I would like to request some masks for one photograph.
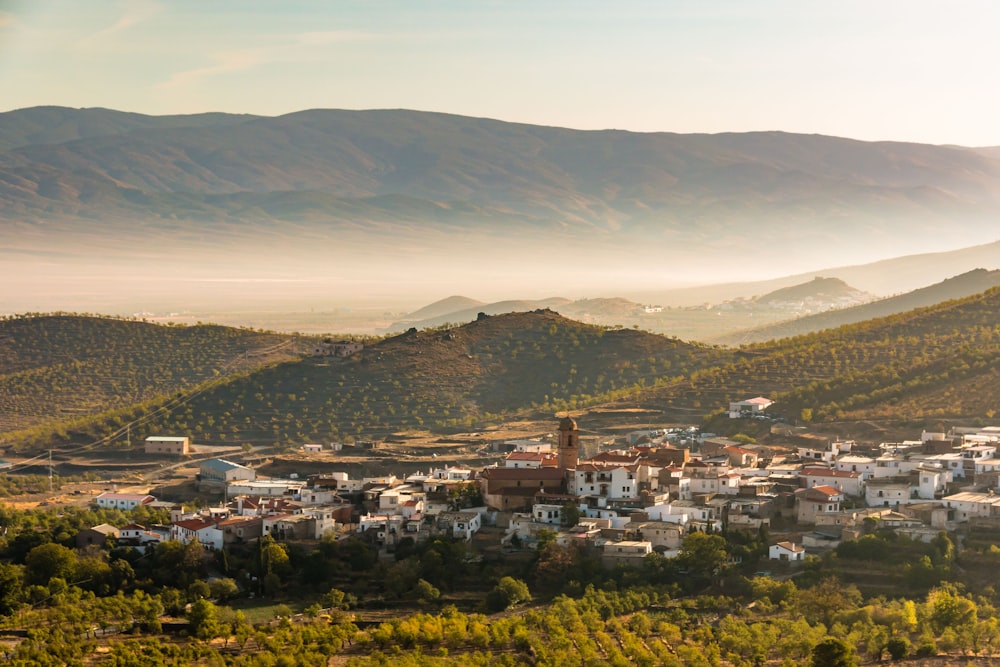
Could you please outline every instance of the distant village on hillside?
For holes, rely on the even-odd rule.
[[[923,432],[917,440],[864,446],[850,441],[831,441],[784,450],[701,433],[694,427],[634,431],[621,437],[615,447],[580,460],[580,429],[575,420],[566,416],[552,439],[506,440],[504,460],[486,469],[447,466],[401,477],[391,474],[354,480],[345,472],[316,474],[303,479],[272,479],[258,476],[254,468],[222,459],[202,461],[196,481],[199,492],[219,494],[220,504],[189,513],[179,504],[161,502],[151,495],[104,492],[94,499],[99,507],[133,509],[141,505],[169,509],[169,525],[94,526],[78,535],[78,547],[109,540],[142,549],[165,540],[197,541],[209,551],[270,536],[281,541],[357,536],[388,558],[405,539],[420,542],[440,535],[467,542],[479,553],[532,550],[543,538],[592,550],[607,565],[635,563],[652,552],[676,557],[686,536],[694,532],[747,531],[770,537],[770,559],[795,562],[836,547],[841,540],[858,539],[874,522],[915,540],[928,541],[960,524],[1000,526],[1000,427],[955,428],[949,433]],[[188,437],[153,436],[146,440],[146,453],[182,457],[192,451]],[[729,404],[732,419],[763,419],[772,402],[763,396]],[[322,452],[323,444],[304,444],[303,451]]]

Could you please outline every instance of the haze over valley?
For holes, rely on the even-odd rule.
[[[917,273],[877,270],[878,280],[860,280],[851,286],[881,296],[921,287],[972,268],[998,268],[997,233],[994,214],[1000,197],[1000,157],[995,150],[845,139],[774,132],[705,135],[570,130],[451,115],[396,110],[368,111],[312,110],[276,117],[218,114],[154,117],[108,110],[37,107],[0,114],[0,222],[4,311],[81,310],[124,314],[141,313],[252,317],[252,312],[338,312],[326,329],[373,329],[461,288],[467,295],[487,300],[618,297],[685,306],[683,286],[784,279],[795,274],[840,277],[833,267],[980,245],[961,266],[923,266]],[[720,300],[761,295],[743,289],[719,293]],[[345,309],[366,310],[367,328],[347,314]],[[713,301],[712,292],[697,292],[696,303]]]

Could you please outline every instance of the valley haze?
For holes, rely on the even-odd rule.
[[[0,114],[0,312],[64,310],[127,314],[144,313],[260,319],[262,313],[312,312],[324,330],[351,330],[353,319],[390,320],[455,293],[481,300],[619,297],[677,305],[759,294],[819,275],[842,277],[856,287],[883,296],[921,287],[973,268],[999,269],[1000,152],[994,149],[846,139],[775,132],[692,134],[585,131],[407,110],[311,110],[275,117],[214,113],[183,116],[150,116],[103,109],[36,107]],[[909,262],[910,270],[870,270],[881,278],[864,283],[864,271],[833,270],[909,255],[961,250],[954,265],[936,261],[937,255]],[[730,283],[712,292],[689,288]]]

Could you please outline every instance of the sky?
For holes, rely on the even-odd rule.
[[[567,0],[385,0],[0,0],[0,111],[40,105],[111,108],[157,115],[217,111],[274,115],[312,108],[409,108],[572,128],[715,133],[767,130],[825,134],[867,140],[893,140],[976,146],[1000,145],[1000,92],[995,85],[995,68],[1000,59],[1000,2],[971,0],[951,4],[918,0],[842,0],[824,2],[795,0]]]

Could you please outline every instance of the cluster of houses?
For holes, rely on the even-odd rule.
[[[112,539],[138,546],[165,540],[197,541],[211,550],[272,535],[277,539],[318,539],[331,532],[358,535],[387,555],[408,538],[417,542],[439,535],[472,542],[485,526],[494,545],[505,550],[529,548],[554,532],[559,544],[575,544],[595,551],[608,564],[635,562],[654,551],[669,557],[678,554],[685,536],[696,531],[744,530],[780,536],[768,551],[774,560],[802,561],[807,552],[832,548],[843,539],[857,538],[875,522],[916,539],[927,540],[966,521],[1000,521],[1000,427],[955,429],[948,434],[924,432],[920,440],[863,448],[852,442],[825,442],[781,450],[719,437],[701,437],[690,446],[679,446],[677,431],[646,431],[622,441],[635,444],[580,460],[580,432],[574,419],[566,418],[559,423],[557,442],[514,440],[504,461],[484,469],[446,467],[398,478],[393,475],[355,479],[340,471],[298,479],[260,479],[253,468],[219,459],[202,462],[197,482],[201,490],[218,493],[225,499],[220,506],[188,514],[172,505],[169,526],[99,526],[81,533],[81,545]],[[105,493],[95,499],[99,506],[126,509],[157,502],[152,496]],[[738,409],[757,410],[762,403],[754,400]]]

